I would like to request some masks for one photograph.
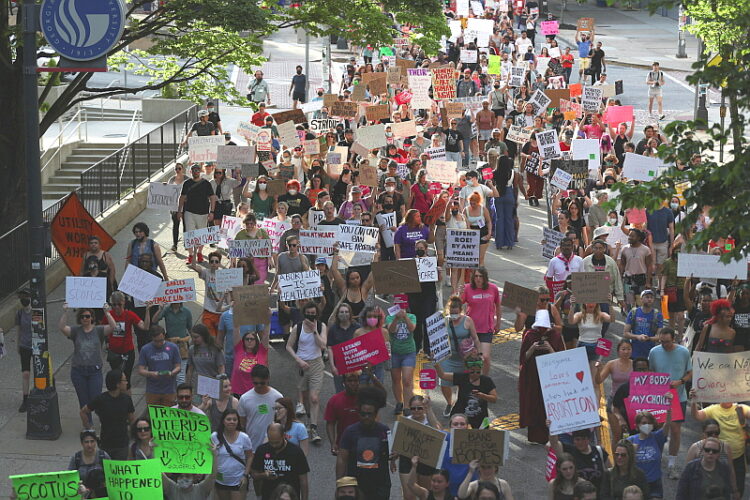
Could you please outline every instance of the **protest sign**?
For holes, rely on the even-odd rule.
[[[618,80],[616,81],[615,82],[615,95],[620,95],[624,93],[623,84],[623,80]]]
[[[571,84],[567,87],[570,91],[570,98],[578,97],[582,95],[582,89],[583,87],[581,83],[577,83],[575,84]]]
[[[473,64],[477,63],[478,57],[478,51],[476,50],[465,49],[461,49],[460,54],[460,63]]]
[[[337,240],[339,251],[350,251],[375,254],[376,250],[376,246],[379,234],[379,228],[375,227],[356,225],[342,224],[338,226]]]
[[[192,136],[188,138],[189,154],[189,160],[191,163],[214,162],[217,160],[217,151],[219,146],[224,146],[225,142],[224,135],[218,136]]]
[[[255,142],[260,128],[250,122],[240,122],[236,130],[238,134],[245,139],[248,143]]]
[[[341,375],[360,369],[368,363],[374,365],[391,359],[382,334],[379,330],[374,330],[360,336],[338,344],[331,347],[334,363],[338,371]]]
[[[456,74],[454,69],[449,66],[431,69],[433,82],[433,95],[434,99],[452,99],[456,94]]]
[[[274,252],[278,252],[280,238],[283,233],[292,228],[291,221],[286,221],[282,222],[269,219],[264,219],[263,223],[263,227],[268,234],[272,242]],[[281,181],[283,185],[283,181]]]
[[[583,89],[582,101],[583,109],[587,112],[591,112],[595,113],[599,111],[602,103],[602,90],[600,87],[586,86]]]
[[[633,120],[634,114],[634,108],[631,104],[630,106],[607,106],[603,120],[613,126],[617,126],[621,123],[629,123]]]
[[[308,212],[308,224],[311,229],[314,229],[319,223],[321,221],[325,219],[325,212],[322,210],[318,210],[310,209]]]
[[[153,439],[156,445],[154,449],[154,458],[160,461],[160,469],[164,472],[202,474],[211,473],[213,456],[210,449],[211,426],[208,416],[177,408],[170,408],[159,406],[149,406]]]
[[[438,274],[437,257],[417,257],[415,259],[420,282],[436,282],[438,279]]]
[[[557,130],[553,129],[542,132],[537,132],[536,135],[537,142],[541,156],[545,159],[549,159],[558,158],[562,156]]]
[[[596,19],[584,17],[577,20],[577,28],[576,28],[578,32],[594,32],[595,20]]]
[[[292,110],[276,112],[272,114],[274,121],[277,125],[290,121],[294,122],[296,124],[301,124],[306,122],[307,120],[304,113],[301,109],[290,109]]]
[[[361,102],[365,101],[366,99],[367,90],[366,85],[360,84],[354,86],[350,98],[352,101]]]
[[[428,159],[426,166],[429,180],[449,184],[456,182],[457,174],[457,164],[455,161],[437,160]]]
[[[165,469],[161,467],[159,460],[155,458],[147,460],[123,461],[103,459],[104,476],[106,480],[106,490],[109,498],[120,500],[163,500],[164,496],[162,488],[162,473]],[[210,449],[203,454],[208,455],[211,465],[213,457]],[[155,448],[154,455],[158,453]],[[210,473],[210,469],[205,473]]]
[[[377,124],[358,128],[355,132],[355,138],[357,142],[369,150],[379,148],[386,144],[385,131],[385,124]]]
[[[302,142],[303,150],[306,155],[316,155],[320,153],[320,142],[316,139],[311,140],[306,140]]]
[[[612,345],[612,341],[604,338],[597,339],[595,350],[596,354],[605,358],[608,357],[611,352]]]
[[[544,243],[543,247],[542,252],[543,257],[550,259],[555,256],[555,250],[559,245],[565,235],[558,231],[545,227],[543,230],[543,237]]]
[[[65,300],[69,308],[101,308],[107,301],[107,277],[79,277],[67,276],[65,288]]]
[[[292,149],[300,146],[301,142],[296,130],[296,125],[291,120],[277,125],[277,129],[279,134],[279,140],[283,146]]]
[[[125,272],[118,285],[118,290],[130,295],[134,298],[146,302],[152,300],[158,291],[162,281],[159,277],[130,264],[128,264]],[[98,306],[101,307],[103,303]]]
[[[419,462],[430,467],[439,469],[442,463],[446,445],[446,436],[443,432],[409,418],[399,416],[393,427],[393,444],[390,452],[409,458],[419,456]]]
[[[609,273],[603,272],[575,272],[571,274],[571,289],[578,304],[595,303],[608,303],[610,299],[610,278]]]
[[[592,163],[597,169],[599,166],[600,147],[598,139],[576,139],[571,142],[571,154],[573,160],[587,160],[589,163],[589,170],[592,170]]]
[[[307,255],[332,255],[334,250],[333,246],[336,241],[338,230],[336,226],[317,226],[316,230],[300,230],[299,236],[300,242],[300,253]]]
[[[431,390],[437,388],[437,374],[436,370],[429,368],[424,368],[419,371],[419,385],[420,389],[427,390]]]
[[[559,168],[555,170],[555,171],[549,183],[556,187],[557,187],[561,190],[567,190],[573,175]]]
[[[397,66],[393,67],[387,67],[387,84],[394,86],[399,84],[401,80],[401,68]]]
[[[559,25],[558,21],[554,20],[555,21],[543,21],[540,23],[541,27],[541,33],[546,36],[553,35],[557,35],[559,32]]]
[[[715,403],[731,403],[750,400],[750,351],[731,353],[714,353],[695,351],[693,357],[692,385],[696,392],[696,400],[700,402]]]
[[[388,103],[383,104],[379,104],[367,106],[365,109],[365,112],[367,121],[375,121],[382,120],[390,118],[390,109]]]
[[[533,315],[535,313],[539,295],[537,291],[506,281],[503,288],[501,304],[505,307],[512,309],[519,307],[521,311],[528,315]]]
[[[559,106],[560,110],[564,113],[572,113],[572,118],[568,118],[566,114],[566,119],[575,119],[582,116],[583,112],[581,104],[565,99],[561,98],[559,102]]]
[[[339,121],[339,120],[331,118],[324,118],[322,119],[311,119],[309,123],[310,123],[310,129],[312,132],[321,133],[326,132],[330,129],[335,128]]]
[[[487,74],[492,75],[499,76],[501,73],[501,56],[497,55],[489,55],[488,58]]]
[[[286,181],[283,179],[275,179],[269,181],[267,187],[267,193],[271,196],[276,196],[286,194]],[[265,219],[264,222],[268,220],[269,219]]]
[[[376,167],[368,165],[361,165],[359,169],[359,174],[358,181],[361,186],[378,187],[378,171]]]
[[[628,236],[624,234],[621,228],[617,227],[612,227],[606,239],[607,244],[612,248],[616,247],[619,242],[622,248],[623,247],[628,244]]]
[[[263,257],[267,258],[272,256],[272,241],[269,239],[257,239],[255,240],[230,240],[228,243],[228,257],[233,258],[258,257]]]
[[[242,230],[244,226],[243,219],[240,217],[235,217],[228,215],[224,215],[222,218],[220,228],[220,241],[219,246],[224,249],[228,248],[228,242],[234,239],[238,233]]]
[[[523,66],[513,66],[511,68],[510,77],[508,83],[508,87],[519,87],[523,85],[524,77],[527,69]]]
[[[568,189],[585,189],[587,185],[589,176],[589,170],[590,160],[553,159],[551,162],[551,170],[550,172],[553,176],[557,170],[561,169],[572,174],[572,179]],[[575,139],[572,143],[576,143]]]
[[[78,491],[79,479],[79,473],[76,469],[71,471],[51,472],[31,474],[15,475],[9,476],[16,496],[16,500],[79,500],[81,496]]]
[[[409,120],[396,123],[392,123],[390,126],[394,136],[398,138],[403,138],[412,137],[417,135],[416,122],[413,120]]]
[[[163,281],[152,300],[154,305],[160,305],[174,303],[180,303],[194,301],[196,300],[196,291],[194,277],[187,279],[183,279]]]
[[[387,248],[393,248],[395,232],[389,228],[396,227],[396,216],[395,211],[391,213],[382,213],[376,215],[376,220],[378,225],[381,229],[384,243]]]
[[[432,84],[432,77],[429,69],[423,68],[407,69],[408,83],[410,89],[413,95],[409,104],[412,109],[430,109],[433,101],[429,96],[429,89]]]
[[[324,105],[324,101],[322,100],[314,100],[306,103],[302,103],[301,106],[303,113],[307,114],[315,112],[321,110]]]
[[[100,240],[100,248],[105,251],[109,251],[115,244],[115,240],[99,225],[82,204],[77,194],[73,192],[65,200],[51,222],[50,229],[52,241],[69,270],[75,275],[80,274],[83,262],[83,257],[89,249],[89,236],[97,236]]]
[[[232,288],[233,309],[233,320],[235,325],[248,325],[267,324],[270,319],[270,311],[268,307],[267,297],[269,296],[269,290],[267,285],[263,284],[237,287]]]
[[[692,275],[701,278],[708,278],[734,280],[748,280],[748,272],[746,259],[731,260],[727,263],[721,262],[719,255],[708,255],[680,253],[678,257],[678,262],[677,277],[688,277]]]
[[[446,205],[448,205],[448,200],[444,199],[445,198],[436,197],[432,204],[432,205],[425,215],[423,215],[423,222],[428,225],[434,224],[438,219],[438,218],[442,217],[445,210]],[[434,160],[427,160],[427,163],[429,163]],[[446,162],[449,163],[456,163],[454,162]]]
[[[425,320],[431,356],[434,362],[439,362],[451,356],[451,346],[446,319],[441,311],[437,311]]]
[[[379,95],[387,92],[387,74],[384,72],[367,72],[362,75],[363,84],[367,85],[372,95]]]
[[[456,0],[455,3],[456,14],[460,17],[468,18],[469,14],[469,7],[470,5],[469,0]]]
[[[218,292],[223,292],[228,291],[235,287],[243,285],[243,270],[240,268],[229,268],[227,269],[217,269],[215,275],[215,290]]]
[[[387,261],[373,262],[371,272],[375,282],[375,288],[378,294],[419,293],[421,289],[416,263],[412,258],[407,260]]]
[[[318,270],[311,270],[277,275],[280,295],[279,300],[284,302],[322,297],[320,274]]]
[[[218,226],[210,226],[210,227],[189,231],[183,233],[183,241],[185,249],[207,245],[214,243],[219,243],[221,236],[221,228]]]
[[[198,375],[196,391],[196,394],[201,395],[206,395],[214,399],[219,399],[221,391],[221,381],[217,379],[200,375]]]
[[[639,411],[647,411],[653,415],[658,423],[662,423],[666,422],[667,410],[671,408],[672,412],[672,420],[682,420],[684,416],[679,400],[679,397],[675,389],[666,389],[659,394],[641,395],[630,395],[624,399],[624,404],[626,411],[629,424],[632,428],[636,428],[635,417]],[[672,394],[672,398],[669,399],[663,395],[668,392]]]
[[[551,446],[548,451],[545,463],[545,478],[547,482],[552,481],[556,476],[556,468],[557,456],[553,448]]]
[[[428,156],[430,160],[444,160],[446,157],[446,152],[445,147],[435,147],[433,148],[425,148],[425,152]]]
[[[550,434],[555,435],[593,427],[598,427],[601,423],[598,411],[599,406],[594,390],[585,347],[580,347],[574,349],[538,356],[536,360],[547,417],[551,421]]]
[[[358,142],[355,141],[352,145],[350,149],[351,152],[358,155],[363,157],[367,157],[370,153],[371,150],[368,149]]]
[[[446,116],[448,120],[453,119],[459,119],[463,116],[465,108],[464,103],[460,102],[445,102],[444,105]]]
[[[547,57],[537,56],[536,61],[536,70],[538,73],[543,75],[546,74],[551,58]],[[550,84],[551,87],[551,81]],[[550,107],[552,106],[547,106]]]
[[[338,100],[338,94],[324,94],[323,97],[324,107],[328,107],[329,109],[332,104]]]
[[[357,102],[343,101],[337,101],[333,103],[330,109],[330,115],[345,118],[355,118],[357,114],[359,106]]]
[[[446,254],[445,263],[446,267],[461,268],[469,268],[478,267],[479,263],[480,231],[472,229],[446,229]]]
[[[467,21],[467,25],[464,33],[464,37],[467,42],[472,41],[476,38],[476,47],[488,47],[490,36],[492,35],[494,27],[494,21],[490,19],[482,19],[478,18],[469,18]]]
[[[450,453],[453,464],[468,464],[474,460],[478,460],[480,465],[488,465],[503,466],[508,457],[510,440],[508,431],[492,429],[451,429],[451,448]]]
[[[506,137],[506,139],[512,142],[522,145],[526,144],[530,139],[531,134],[531,130],[527,129],[520,125],[511,125],[511,126]]]
[[[545,89],[544,93],[550,100],[548,107],[553,108],[559,108],[561,100],[565,100],[569,101],[570,97],[570,89]]]
[[[149,184],[147,199],[147,208],[169,211],[177,211],[180,194],[183,186],[176,184],[169,184],[156,182]]]
[[[648,182],[661,174],[666,168],[660,158],[653,158],[633,153],[627,152],[625,154],[622,176],[628,179]]]
[[[483,7],[481,2],[476,0],[471,0],[470,5],[472,12],[475,16],[479,16],[483,15]]]
[[[268,152],[272,151],[272,143],[273,139],[272,134],[272,130],[264,128],[259,130],[256,139],[256,150]]]
[[[230,169],[237,168],[242,168],[243,166],[256,163],[255,147],[245,146],[219,146],[217,149],[217,167]]]
[[[541,89],[537,89],[531,97],[527,103],[532,104],[534,114],[537,115],[544,113],[551,102],[551,100]]]

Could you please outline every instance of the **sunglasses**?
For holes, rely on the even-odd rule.
[[[712,454],[719,454],[720,452],[720,450],[719,449],[709,448],[704,447],[703,450],[705,453]]]
[[[297,244],[291,243],[287,245],[290,247],[296,247],[300,246]]]
[[[90,314],[84,314],[79,317],[82,319],[88,319],[92,317]]]
[[[358,412],[361,417],[365,417],[374,415],[376,413],[374,412],[360,411]]]
[[[149,427],[138,427],[137,430],[139,432],[149,432],[151,429],[150,425]]]

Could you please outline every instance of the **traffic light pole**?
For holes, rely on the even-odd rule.
[[[22,5],[23,47],[22,83],[24,114],[24,156],[27,178],[27,204],[29,235],[29,250],[31,258],[30,281],[32,316],[32,354],[34,382],[27,403],[27,439],[57,439],[61,433],[58,399],[52,380],[50,355],[49,351],[46,306],[45,257],[45,237],[46,231],[42,215],[41,169],[39,144],[37,72],[37,47],[36,40],[39,18],[38,6],[34,0],[24,0]]]

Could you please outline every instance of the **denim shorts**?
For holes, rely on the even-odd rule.
[[[416,367],[416,352],[404,354],[391,353],[391,369],[396,369],[404,367]]]
[[[649,483],[650,497],[655,498],[664,498],[663,486],[661,477],[655,481]]]
[[[585,347],[586,349],[587,357],[589,361],[593,361],[597,360],[598,356],[596,353],[596,343],[587,343],[578,341],[578,347]]]

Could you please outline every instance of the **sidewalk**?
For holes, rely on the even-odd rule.
[[[563,20],[564,24],[575,25],[578,18],[590,17],[595,19],[595,41],[601,41],[609,63],[649,69],[654,61],[659,61],[663,70],[692,72],[691,65],[697,61],[698,39],[685,31],[687,58],[676,58],[678,39],[678,25],[676,20],[656,14],[650,15],[648,10],[625,11],[621,8],[605,7],[597,7],[592,0],[581,5],[576,2],[568,1]],[[557,38],[575,48],[575,30],[561,29]],[[559,0],[551,0],[549,6],[549,12],[559,17],[561,5]]]

